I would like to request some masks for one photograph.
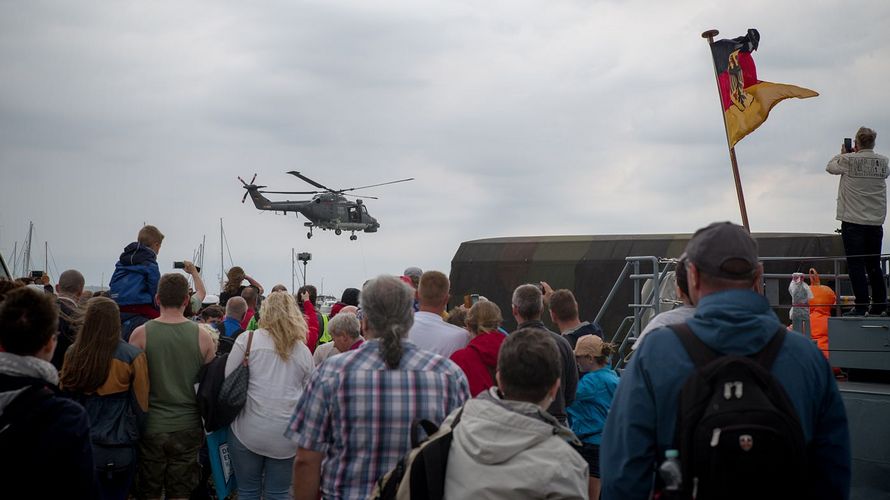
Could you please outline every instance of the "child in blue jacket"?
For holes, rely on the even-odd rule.
[[[160,276],[157,258],[164,236],[155,226],[145,225],[138,233],[137,240],[126,246],[117,263],[109,285],[111,298],[119,305],[122,317],[135,315],[151,319],[158,317],[159,311],[155,303],[155,297]]]

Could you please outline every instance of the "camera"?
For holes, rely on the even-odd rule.
[[[184,261],[174,261],[173,264],[173,268],[176,269],[184,269]],[[196,271],[199,272],[201,271],[201,267],[195,266]]]
[[[309,262],[312,258],[312,257],[311,253],[306,252],[302,252],[297,254],[297,260],[304,262]]]
[[[844,138],[844,150],[846,153],[850,153],[854,152],[853,147],[852,139],[850,138]]]

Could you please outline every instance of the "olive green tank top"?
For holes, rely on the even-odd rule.
[[[167,433],[200,428],[201,423],[194,385],[197,381],[197,375],[204,363],[199,344],[199,332],[197,324],[190,321],[176,324],[163,323],[153,320],[145,324],[146,333],[145,350],[149,372],[149,410],[146,425],[146,434]]]

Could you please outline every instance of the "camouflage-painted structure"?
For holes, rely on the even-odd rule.
[[[654,234],[648,235],[539,236],[496,238],[468,241],[461,244],[451,263],[451,289],[453,305],[460,303],[464,294],[479,293],[500,306],[505,317],[505,327],[509,330],[516,326],[510,311],[512,290],[520,284],[546,281],[556,289],[567,288],[573,291],[578,301],[581,319],[593,320],[623,268],[627,256],[652,256],[676,259],[683,251],[692,234]],[[830,234],[754,233],[762,257],[826,256],[843,256],[843,246],[839,236]],[[607,335],[611,336],[623,318],[632,312],[628,306],[633,296],[633,283],[626,281],[619,289],[611,307],[604,314],[601,323]],[[765,273],[807,272],[811,266],[825,276],[834,273],[834,263],[829,260],[814,266],[808,261],[765,262]],[[781,304],[789,304],[788,281],[768,280],[768,296]],[[545,314],[545,322],[549,323],[549,315]]]

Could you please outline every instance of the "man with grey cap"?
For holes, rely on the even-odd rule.
[[[679,395],[685,382],[695,370],[695,365],[672,328],[664,327],[651,331],[624,370],[606,423],[600,451],[603,499],[647,499],[653,487],[656,468],[669,449],[677,449],[675,438]],[[692,334],[717,354],[749,356],[761,351],[783,327],[761,292],[763,267],[759,262],[756,243],[744,228],[726,222],[712,224],[696,232],[686,247],[689,293],[697,308],[694,317],[686,322]],[[816,346],[801,334],[785,334],[770,372],[784,390],[799,420],[808,453],[806,483],[800,484],[799,498],[849,498],[851,465],[849,436],[845,411],[831,368]]]

